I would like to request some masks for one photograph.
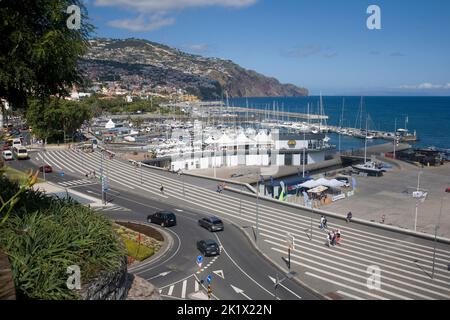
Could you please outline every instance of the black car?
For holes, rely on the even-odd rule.
[[[205,256],[210,256],[219,255],[220,253],[220,249],[218,244],[213,240],[202,240],[197,242],[197,247],[200,252]]]
[[[176,218],[175,214],[169,211],[160,211],[146,217],[149,223],[153,223],[161,225],[162,227],[166,227],[175,226],[176,224]]]
[[[198,221],[199,226],[203,227],[207,229],[211,232],[218,231],[222,231],[224,230],[224,226],[222,221],[219,218],[215,217],[207,217],[199,220]]]

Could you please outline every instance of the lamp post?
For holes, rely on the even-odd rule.
[[[434,279],[435,267],[436,246],[437,244],[437,231],[440,225],[440,221],[442,213],[443,205],[445,197],[444,199],[444,196],[441,200],[440,214],[439,215],[437,224],[435,227],[435,235],[434,244],[433,255],[432,270],[432,274],[431,278]]]
[[[414,231],[417,232],[417,223],[418,213],[419,199],[417,199],[415,209],[415,216],[414,227]],[[419,192],[420,186],[420,177],[423,172],[424,171],[420,171],[418,175],[418,181],[417,188],[417,192]]]
[[[306,133],[304,130],[304,139],[303,143],[304,143],[303,149],[302,162],[302,177],[305,178],[305,165],[306,149],[306,144],[305,146],[306,140]]]

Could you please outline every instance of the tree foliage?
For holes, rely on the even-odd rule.
[[[89,22],[86,9],[80,0],[1,0],[0,6],[0,98],[7,99],[15,108],[24,108],[27,104],[27,98],[31,95],[45,98],[55,94],[67,94],[66,90],[74,84],[82,83],[82,78],[77,67],[77,61],[87,51],[89,34],[93,31],[93,27]],[[76,5],[80,7],[82,15],[80,29],[69,29],[66,23],[70,15],[66,13],[69,5]]]
[[[80,128],[84,121],[89,120],[91,116],[91,112],[89,106],[84,102],[67,101],[62,99],[53,98],[43,105],[40,100],[34,99],[30,101],[26,116],[28,124],[32,127],[33,133],[37,138],[43,139],[54,138],[63,134],[70,137]]]

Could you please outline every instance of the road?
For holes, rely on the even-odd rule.
[[[321,297],[302,287],[295,282],[288,279],[279,286],[275,295],[273,278],[283,278],[283,272],[271,264],[253,249],[249,241],[238,228],[225,220],[225,231],[216,233],[211,233],[198,225],[198,220],[210,213],[187,206],[176,206],[167,201],[162,201],[156,196],[150,196],[140,193],[113,188],[108,192],[107,201],[115,205],[101,210],[103,214],[114,220],[132,221],[146,224],[147,215],[159,210],[171,210],[177,215],[177,226],[163,229],[156,225],[152,226],[168,234],[171,239],[170,247],[164,254],[149,262],[132,267],[129,271],[146,279],[160,289],[160,293],[164,299],[188,299],[199,298],[206,298],[206,279],[209,274],[212,278],[211,287],[213,291],[213,298],[223,300],[269,300],[280,299],[284,300],[311,299],[317,299]],[[95,198],[101,199],[101,185],[96,181],[64,172],[64,176],[60,176],[61,170],[46,175],[47,180],[70,190],[75,190]],[[216,257],[205,257],[200,271],[196,262],[196,257],[200,254],[196,247],[196,242],[202,239],[214,239],[221,245],[221,254]],[[35,161],[15,161],[10,163],[14,168],[24,170],[37,167]]]
[[[450,246],[406,234],[359,224],[347,224],[341,220],[328,217],[330,229],[341,228],[343,236],[342,245],[329,248],[324,245],[326,233],[318,228],[320,216],[310,212],[261,199],[257,208],[255,204],[255,197],[227,192],[219,195],[215,190],[217,183],[210,180],[192,177],[185,175],[180,176],[155,169],[137,168],[130,164],[116,159],[105,161],[106,171],[111,185],[118,190],[141,196],[150,201],[158,201],[182,208],[188,208],[185,212],[199,212],[213,214],[234,223],[251,237],[255,235],[256,219],[258,215],[259,236],[255,239],[260,250],[286,272],[286,265],[282,260],[286,255],[286,235],[290,232],[295,238],[295,247],[292,251],[292,269],[298,274],[296,278],[331,299],[450,299],[450,291],[448,266],[450,259]],[[58,170],[63,170],[76,177],[81,177],[86,171],[93,170],[99,171],[100,152],[88,154],[66,150],[47,152],[48,162]],[[250,247],[243,252],[248,255],[254,255],[255,251]],[[159,189],[160,183],[165,185],[165,194],[161,195]],[[34,159],[42,160],[42,155],[36,155]],[[234,244],[231,238],[231,244],[224,244],[225,248]]]

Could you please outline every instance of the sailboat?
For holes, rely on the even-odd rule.
[[[383,174],[386,170],[380,168],[378,164],[373,161],[367,161],[367,144],[368,138],[367,140],[368,134],[367,136],[368,130],[368,118],[366,118],[365,140],[364,157],[364,163],[362,164],[354,165],[351,167],[359,172],[361,172],[366,173],[371,176],[382,176]]]

